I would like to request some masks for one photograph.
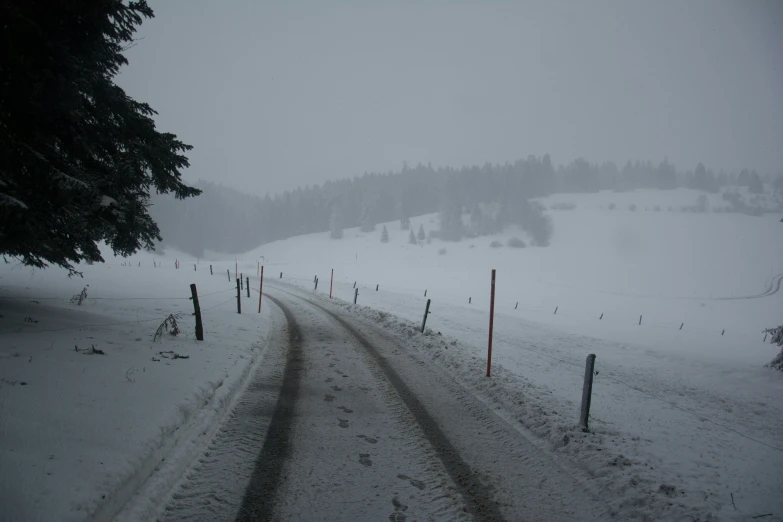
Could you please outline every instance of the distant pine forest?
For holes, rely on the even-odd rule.
[[[434,169],[430,165],[404,166],[399,172],[375,173],[298,189],[273,196],[254,196],[233,188],[202,181],[195,185],[204,191],[201,196],[186,200],[175,200],[169,196],[152,195],[150,213],[158,224],[163,240],[156,249],[174,248],[200,258],[206,250],[224,253],[247,251],[269,242],[302,234],[331,231],[331,238],[341,238],[343,228],[360,227],[364,230],[373,230],[375,224],[397,220],[407,221],[409,217],[439,212],[439,230],[434,232],[441,240],[456,241],[469,234],[490,234],[516,223],[529,233],[535,244],[546,247],[552,226],[544,208],[532,199],[559,193],[588,193],[604,190],[627,191],[638,189],[668,190],[683,187],[715,193],[728,186],[745,186],[750,193],[762,193],[766,183],[779,193],[783,192],[783,176],[772,178],[746,169],[739,173],[713,172],[700,163],[693,170],[679,170],[670,162],[628,162],[620,169],[612,162],[593,164],[581,159],[555,167],[547,154],[506,164]],[[467,230],[460,216],[468,212],[478,226]]]

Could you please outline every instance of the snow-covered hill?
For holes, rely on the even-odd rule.
[[[782,323],[783,295],[777,275],[783,274],[783,226],[780,215],[753,217],[735,213],[700,212],[692,207],[719,208],[727,203],[719,196],[681,190],[555,196],[541,200],[554,220],[551,247],[509,248],[512,236],[531,242],[520,229],[456,242],[425,241],[412,246],[398,222],[387,223],[389,242],[381,243],[382,223],[370,234],[347,228],[343,239],[333,241],[327,233],[293,237],[236,256],[210,255],[199,261],[170,250],[163,254],[141,253],[126,261],[107,254],[106,265],[83,266],[84,279],[68,279],[61,270],[32,271],[10,264],[0,266],[0,467],[13,470],[0,485],[0,504],[17,518],[83,520],[95,513],[114,514],[147,478],[154,477],[135,504],[140,512],[153,503],[204,444],[242,386],[252,363],[260,361],[268,328],[267,314],[236,314],[233,284],[235,270],[251,277],[251,288],[258,288],[258,269],[265,265],[265,287],[293,285],[312,291],[316,275],[320,300],[328,295],[333,268],[335,304],[383,326],[420,356],[441,367],[546,450],[561,454],[565,465],[579,466],[594,478],[602,495],[621,513],[660,518],[686,513],[696,518],[712,514],[731,521],[783,510],[778,490],[783,457],[782,374],[762,367],[779,351],[763,340],[762,329]],[[591,433],[584,434],[576,428],[586,354],[597,354]],[[492,379],[485,377],[491,269],[498,269]],[[207,342],[194,341],[188,284],[196,282],[202,295]],[[152,343],[155,328],[167,314],[182,312],[183,336]],[[412,229],[438,230],[437,214],[412,218]],[[417,333],[427,299],[433,300],[426,335]],[[89,299],[80,307],[68,299],[89,283]],[[171,351],[192,356],[184,360],[165,360],[160,353]],[[248,298],[243,290],[243,303],[256,313],[257,293]],[[359,288],[358,307],[352,305],[355,284]],[[106,355],[91,353],[93,344]]]
[[[352,303],[356,281],[359,305],[366,305],[370,317],[379,310],[419,325],[427,297],[433,301],[427,325],[458,344],[411,340],[411,345],[531,431],[551,449],[566,454],[595,475],[601,486],[627,503],[638,502],[665,519],[660,507],[672,503],[693,509],[695,518],[710,512],[728,520],[783,510],[776,493],[783,459],[783,409],[779,400],[783,385],[780,373],[764,368],[778,350],[764,340],[763,328],[782,323],[783,299],[779,274],[783,274],[783,226],[780,215],[755,216],[694,210],[702,193],[679,190],[556,196],[542,200],[553,218],[554,233],[550,247],[511,248],[506,245],[512,236],[530,242],[519,229],[454,243],[431,240],[412,246],[397,222],[387,223],[389,243],[380,242],[382,223],[372,234],[349,228],[340,241],[318,233],[269,244],[243,257],[248,268],[260,261],[271,276],[312,290],[314,276],[319,276],[318,294],[328,294],[332,267],[335,271],[334,296]],[[576,429],[585,356],[590,352],[598,355],[592,414],[594,431],[586,440]],[[484,377],[491,271],[497,268],[494,379]],[[437,214],[412,219],[413,229],[437,230]],[[726,204],[719,195],[710,195],[705,205],[708,209]]]

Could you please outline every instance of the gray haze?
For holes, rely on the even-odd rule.
[[[692,168],[699,160],[716,169],[738,170],[745,167],[776,175],[783,170],[783,1],[725,1],[425,2],[296,2],[151,0],[157,18],[145,22],[139,34],[143,39],[126,54],[131,62],[117,81],[133,96],[159,110],[159,126],[195,146],[186,179],[203,178],[261,194],[374,171],[399,170],[404,162],[449,166],[511,161],[532,154],[550,153],[557,164],[582,156],[591,161],[638,159],[658,161],[667,158],[682,168]]]

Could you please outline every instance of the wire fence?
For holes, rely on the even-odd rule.
[[[48,333],[82,329],[87,328],[97,328],[114,327],[158,321],[162,321],[165,317],[158,317],[123,321],[100,323],[85,323],[55,328],[38,328],[27,325],[37,324],[37,322],[23,323],[20,329],[0,331],[0,336],[4,335]],[[185,297],[179,296],[175,297],[167,296],[150,296],[110,297],[88,295],[84,301],[164,301],[177,301],[192,300],[192,296]],[[6,301],[21,300],[33,302],[38,301],[58,301],[71,303],[74,296],[43,296],[4,295],[0,298]],[[225,289],[198,295],[200,302],[205,298],[236,291],[236,287],[232,286]],[[233,296],[227,300],[201,309],[202,314],[220,307],[230,302],[235,302],[237,297]],[[181,315],[176,313],[172,315]]]
[[[613,375],[611,371],[603,370],[600,374],[602,378],[677,410],[699,420],[710,424],[772,450],[783,452],[783,447],[779,447],[760,440],[726,424],[715,420],[705,415],[680,406],[668,400],[637,385],[630,384],[623,379]],[[582,379],[584,373],[585,362],[576,360],[569,360],[535,348],[510,338],[498,332],[496,324],[496,329],[493,334],[493,338],[497,342],[532,353],[540,357],[562,364],[565,369]],[[430,315],[444,325],[456,332],[478,335],[488,335],[488,331],[471,327],[464,323],[460,323],[440,313],[430,310]],[[305,286],[305,290],[310,285],[314,286],[314,282],[303,277],[288,276],[286,280]],[[372,290],[376,285],[364,285],[356,282],[354,286]],[[651,321],[647,326],[668,326],[668,323],[657,324]],[[705,329],[698,329],[705,332],[713,331]],[[346,283],[340,281],[341,286]],[[529,307],[523,307],[530,309],[536,309]],[[521,306],[515,308],[524,308]]]
[[[691,416],[770,449],[783,452],[783,448],[772,445],[748,435],[727,425],[678,405],[637,385],[633,385],[620,378],[605,372],[600,374],[606,379]],[[513,340],[496,331],[493,336],[496,341],[562,364],[568,370],[580,376],[584,370],[584,363],[562,358]],[[59,328],[7,331],[0,332],[0,335],[27,333],[57,332],[87,328],[111,327],[160,321],[160,317],[146,319],[96,324],[82,324]],[[432,316],[456,331],[465,333],[482,334],[486,332],[455,321],[441,314],[430,311]],[[88,297],[87,300],[104,300],[119,301],[152,300],[166,301],[175,300],[190,300],[192,297],[165,297],[145,296],[123,297]],[[0,296],[0,299],[12,299],[33,301],[46,300],[66,300],[70,301],[71,297],[56,297]],[[315,286],[315,279],[289,275],[284,278],[288,282],[296,282],[303,286],[306,284]],[[228,299],[201,309],[202,313],[217,309],[229,303],[236,302],[237,296],[233,296]],[[237,292],[237,287],[233,285],[229,288],[200,295],[199,299],[229,292]],[[514,309],[543,312],[543,307],[534,307],[527,304],[520,306],[517,302]],[[671,328],[672,324],[667,322],[651,321],[646,326]],[[255,276],[242,274],[244,284],[248,284],[250,280],[257,282],[260,278],[258,272]],[[570,311],[563,312],[557,306],[554,314],[579,316],[577,312]],[[266,276],[273,281],[283,277],[275,275]],[[239,278],[238,267],[235,267],[235,280]],[[712,330],[690,327],[705,332],[711,332]],[[252,286],[251,289],[258,294],[260,290]],[[366,289],[376,285],[361,285]],[[213,271],[213,275],[220,277],[220,273]],[[359,285],[358,280],[353,287]],[[602,314],[599,320],[604,320]],[[680,330],[683,325],[678,325]]]

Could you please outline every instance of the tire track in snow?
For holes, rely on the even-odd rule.
[[[602,490],[594,484],[590,473],[575,468],[551,453],[548,444],[539,442],[512,419],[500,416],[491,403],[479,398],[453,378],[416,356],[396,337],[386,330],[387,324],[372,325],[350,319],[331,312],[307,297],[275,287],[279,291],[284,292],[323,310],[350,331],[365,348],[382,372],[391,371],[405,387],[403,392],[398,392],[401,398],[415,401],[417,410],[425,412],[446,443],[443,447],[438,439],[430,441],[470,508],[470,512],[477,520],[546,520],[559,521],[582,520],[604,520],[613,516],[617,511],[606,499]],[[453,455],[471,475],[460,474],[449,460]],[[432,342],[438,344],[438,338],[432,336]]]
[[[783,283],[783,274],[778,274],[772,278],[767,288],[764,292],[758,294],[746,296],[712,298],[715,300],[741,300],[756,299],[771,296],[777,294],[780,290]]]
[[[286,358],[286,350],[274,348],[287,346],[281,328],[273,327],[275,332],[270,336],[269,344],[259,367],[228,417],[204,452],[185,474],[182,481],[173,491],[169,501],[156,520],[165,521],[200,520],[232,520],[235,516],[244,496],[244,486],[249,482],[254,470],[254,464],[267,433],[284,379],[283,369]],[[281,322],[279,316],[274,322]]]
[[[470,512],[477,520],[500,521],[505,518],[494,500],[490,490],[464,460],[435,420],[429,413],[417,397],[372,344],[360,333],[336,314],[314,303],[303,299],[307,303],[323,311],[354,337],[373,359],[385,378],[394,388],[407,409],[413,416],[467,504]]]
[[[299,397],[300,379],[304,365],[301,341],[302,337],[296,319],[288,308],[275,298],[267,295],[283,312],[288,324],[288,347],[281,389],[262,449],[255,462],[255,467],[248,485],[236,521],[267,520],[272,519],[277,490],[280,484],[284,464],[292,452],[291,436],[295,405]]]

